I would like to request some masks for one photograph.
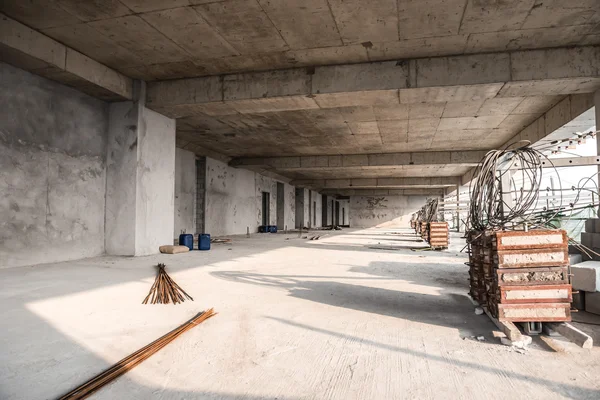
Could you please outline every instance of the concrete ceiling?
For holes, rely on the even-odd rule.
[[[0,42],[0,58],[29,70],[76,87],[108,100],[131,99],[131,78],[150,81],[148,107],[177,119],[177,146],[229,157],[263,157],[374,154],[398,152],[488,150],[502,145],[546,118],[545,113],[570,100],[569,94],[592,92],[600,87],[599,65],[600,45],[600,2],[596,0],[505,0],[501,1],[455,0],[117,0],[5,0],[0,3],[0,12],[36,31],[28,32],[17,26],[8,28],[12,42]],[[457,161],[427,165],[350,165],[339,168],[270,168],[266,171],[299,181],[327,181],[358,178],[454,177],[466,174],[473,164]],[[106,74],[112,73],[121,90],[106,89]],[[31,48],[42,55],[43,66],[37,65],[39,56],[23,60]],[[528,49],[556,48],[556,53],[535,53]],[[33,33],[45,35],[50,43],[42,45]],[[78,78],[95,61],[94,72]],[[391,189],[410,185],[388,185]],[[540,131],[550,134],[549,125]]]
[[[502,144],[536,119],[545,111],[561,100],[565,96],[535,96],[525,97],[493,98],[462,102],[442,102],[372,106],[339,107],[260,113],[240,113],[218,116],[199,114],[178,119],[177,124],[179,137],[184,141],[195,143],[233,157],[252,156],[305,155],[402,152],[417,151],[490,149]]]
[[[92,58],[129,76],[146,80],[179,78],[247,71],[269,70],[305,66],[339,64],[398,59],[578,45],[600,44],[600,8],[597,0],[514,0],[492,1],[470,0],[293,0],[102,0],[91,1],[69,0],[5,0],[0,3],[1,12]]]

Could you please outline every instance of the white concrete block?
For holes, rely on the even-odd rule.
[[[572,266],[571,265],[572,281],[573,288],[577,290],[583,290],[587,292],[593,292],[600,291],[600,262],[596,261],[585,261],[585,262]]]
[[[586,292],[585,297],[585,311],[596,314],[600,315],[600,292]]]

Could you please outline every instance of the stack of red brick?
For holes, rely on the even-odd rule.
[[[428,226],[427,235],[427,240],[431,247],[436,249],[441,248],[448,248],[449,244],[449,230],[447,222],[430,222]]]
[[[471,231],[468,236],[470,244],[470,295],[482,305],[487,306],[491,313],[501,321],[526,322],[541,322],[570,321],[570,313],[572,294],[568,273],[569,258],[566,232],[562,230],[534,230],[529,232],[521,231]]]

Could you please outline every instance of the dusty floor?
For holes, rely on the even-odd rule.
[[[134,258],[107,257],[31,267],[0,270],[0,399],[54,399],[208,307],[214,307],[220,314],[182,336],[166,348],[95,395],[94,399],[203,399],[207,398],[282,399],[515,399],[600,399],[600,346],[586,351],[562,340],[536,338],[526,355],[502,345],[491,335],[495,327],[485,315],[476,316],[467,295],[467,269],[458,236],[454,236],[451,250],[444,252],[410,251],[411,247],[422,246],[405,229],[401,235],[385,229],[343,230],[311,242],[294,234],[235,236],[232,245],[213,244],[213,251]],[[154,278],[153,264],[164,261],[173,278],[196,299],[181,305],[140,305]],[[400,250],[374,249],[370,246],[396,246]],[[472,336],[485,336],[481,343]]]

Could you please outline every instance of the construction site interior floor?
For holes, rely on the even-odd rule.
[[[460,252],[465,240],[452,232],[448,251],[428,251],[409,228],[361,229],[233,236],[231,243],[213,244],[210,251],[140,257],[105,257],[0,270],[0,399],[55,399],[204,310],[213,307],[220,314],[189,331],[150,358],[92,396],[96,399],[408,399],[412,398],[493,399],[600,399],[600,326],[574,324],[594,337],[595,346],[587,351],[561,338],[537,337],[525,352],[502,344],[493,334],[497,329],[486,315],[476,315],[468,294],[467,254]],[[141,305],[155,278],[155,264],[164,262],[171,277],[195,299],[178,305]]]

